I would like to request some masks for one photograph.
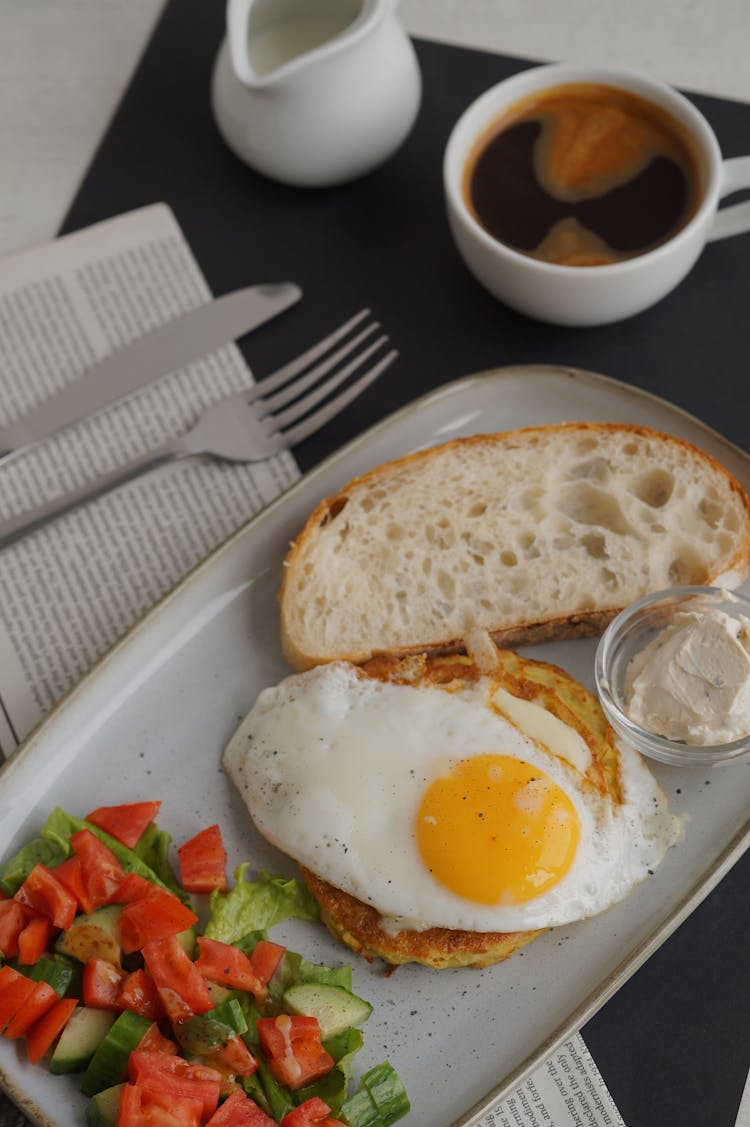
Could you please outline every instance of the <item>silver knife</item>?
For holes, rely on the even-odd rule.
[[[7,459],[20,450],[66,426],[109,406],[159,377],[197,360],[276,316],[301,298],[302,290],[292,282],[255,285],[231,292],[178,316],[102,360],[70,384],[6,427],[0,427],[0,461]]]

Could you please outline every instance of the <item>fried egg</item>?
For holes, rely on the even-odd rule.
[[[392,927],[418,930],[435,927],[488,932],[527,931],[584,919],[620,900],[654,868],[681,833],[680,820],[670,815],[664,795],[637,754],[620,747],[617,796],[593,781],[590,746],[578,731],[536,703],[512,697],[495,677],[484,675],[452,692],[433,684],[409,684],[374,678],[346,662],[334,662],[291,677],[263,692],[226,750],[224,762],[262,836],[318,876],[376,909]]]

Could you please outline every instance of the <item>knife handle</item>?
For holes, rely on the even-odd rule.
[[[224,294],[147,331],[143,336],[113,352],[52,396],[28,411],[14,422],[0,428],[0,462],[78,420],[89,417],[170,372],[194,362],[265,323],[301,299],[302,291],[295,283],[284,282],[258,284]]]
[[[94,480],[18,515],[0,521],[0,550],[26,534],[40,527],[49,521],[129,481],[143,473],[169,461],[195,453],[189,449],[182,449],[178,440],[171,441],[128,462],[128,465],[99,476]]]

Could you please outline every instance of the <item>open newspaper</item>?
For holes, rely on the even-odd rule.
[[[292,455],[284,453],[262,464],[242,465],[196,460],[182,462],[135,480],[23,538],[0,552],[0,761],[9,755],[52,706],[145,611],[225,538],[300,475]],[[210,290],[171,210],[163,203],[126,214],[0,262],[0,426],[10,422],[85,372],[95,362],[162,323],[210,299]],[[0,515],[9,516],[107,471],[190,426],[207,404],[252,384],[252,376],[238,348],[231,344],[0,465]],[[582,1040],[577,1036],[485,1118],[482,1127],[617,1127],[623,1123]]]
[[[228,535],[296,479],[299,470],[287,452],[261,464],[242,465],[195,459],[146,475],[70,513],[3,550],[0,557],[0,750],[6,757],[59,698],[155,601]],[[157,204],[91,227],[0,263],[0,424],[8,423],[82,374],[96,361],[212,296],[171,209]],[[10,516],[117,466],[189,427],[208,404],[252,384],[252,376],[237,346],[230,344],[0,466],[0,514]]]
[[[478,1127],[625,1127],[624,1122],[581,1036],[577,1035],[558,1049],[552,1057],[530,1077],[510,1096],[486,1115]]]

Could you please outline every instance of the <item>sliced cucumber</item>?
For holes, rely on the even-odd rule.
[[[135,1050],[152,1023],[144,1017],[129,1011],[124,1011],[116,1019],[94,1053],[82,1080],[81,1089],[84,1095],[92,1096],[121,1082],[125,1076],[128,1058],[131,1052]]]
[[[95,957],[104,959],[119,966],[121,961],[121,947],[119,929],[120,905],[111,905],[96,910],[89,914],[82,914],[76,917],[70,928],[60,934],[56,944],[56,950],[60,953],[73,957],[83,963]]]
[[[368,1002],[352,993],[341,986],[309,982],[290,987],[283,995],[282,1006],[293,1014],[315,1017],[319,1022],[322,1041],[334,1037],[348,1028],[362,1024],[371,1015],[372,1007]]]
[[[177,940],[189,958],[193,959],[195,953],[196,941],[196,933],[195,928],[191,926],[182,932],[177,934]]]
[[[214,1007],[218,1007],[230,999],[233,995],[232,990],[217,983],[207,981],[206,985]]]
[[[125,1085],[121,1083],[104,1090],[93,1097],[86,1106],[86,1119],[87,1127],[116,1127],[121,1095]]]
[[[50,1071],[55,1074],[61,1074],[82,1071],[87,1067],[96,1050],[111,1028],[115,1015],[106,1011],[82,1007],[74,1009],[67,1023],[50,1059]]]
[[[60,998],[64,997],[77,974],[80,969],[77,964],[65,956],[56,955],[52,957],[41,956],[34,965],[27,968],[23,968],[23,972],[34,981],[44,981],[55,990]]]

